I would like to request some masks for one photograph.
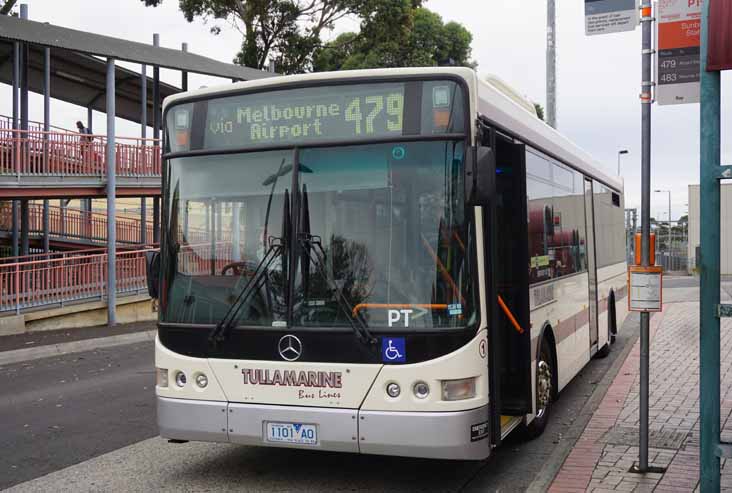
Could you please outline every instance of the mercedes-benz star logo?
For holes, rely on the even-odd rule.
[[[284,360],[291,361],[297,360],[302,355],[302,343],[296,336],[287,334],[279,340],[278,347],[279,354]]]

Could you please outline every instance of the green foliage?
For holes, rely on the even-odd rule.
[[[474,67],[475,63],[470,61],[472,36],[462,25],[454,22],[444,23],[441,17],[422,6],[424,0],[178,0],[179,8],[189,23],[198,18],[213,22],[212,33],[218,35],[224,22],[238,29],[242,35],[242,46],[234,59],[234,63],[265,70],[270,60],[274,61],[278,72],[287,74],[314,71],[410,66],[432,66],[453,65]],[[322,35],[333,28],[336,22],[347,16],[358,18],[361,22],[359,32],[342,34],[329,43],[323,44]],[[148,6],[159,6],[164,0],[139,0]]]
[[[538,103],[534,103],[534,105],[537,115],[537,117],[543,121],[545,120],[545,114],[544,109],[542,105]]]
[[[372,0],[359,12],[362,17],[360,33],[345,33],[316,51],[313,57],[313,71],[324,71],[415,66],[438,66],[453,65],[474,67],[475,63],[470,61],[472,36],[462,25],[452,22],[445,24],[439,15],[423,7],[420,2],[408,0]]]
[[[9,15],[14,16],[17,14],[13,9],[18,0],[5,0],[4,2],[0,1],[1,6],[0,9],[0,15]]]
[[[179,7],[185,18],[191,23],[195,18],[218,22],[210,29],[214,35],[221,32],[221,23],[227,23],[237,29],[243,36],[241,48],[233,62],[259,69],[265,69],[270,59],[274,61],[279,72],[286,73],[296,73],[308,70],[312,64],[311,58],[314,50],[322,45],[321,33],[334,27],[335,22],[348,15],[357,14],[362,5],[371,0],[179,0]],[[164,0],[140,0],[147,6],[157,7]]]

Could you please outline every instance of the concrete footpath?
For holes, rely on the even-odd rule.
[[[699,302],[690,300],[698,299],[693,290],[675,290],[674,301],[665,304],[663,312],[651,318],[649,422],[649,464],[667,469],[664,473],[637,474],[628,471],[638,458],[639,393],[639,341],[626,359],[599,406],[557,474],[550,488],[552,492],[656,491],[661,492],[698,490],[699,475]],[[732,322],[723,318],[721,326],[721,423],[723,441],[732,438]],[[732,464],[722,460],[722,488],[732,491]],[[730,296],[723,292],[723,298],[729,300]]]
[[[0,366],[20,362],[116,346],[154,340],[156,331],[156,326],[154,322],[137,322],[128,324],[120,324],[113,327],[101,326],[33,332],[0,337]]]

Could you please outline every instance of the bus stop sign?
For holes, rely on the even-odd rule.
[[[627,31],[632,31],[637,27],[639,20],[639,12],[636,0],[585,0],[585,31],[587,36]]]
[[[637,266],[630,266],[628,278],[629,310],[639,312],[660,312],[662,309],[662,267],[658,266],[651,266],[647,267]]]

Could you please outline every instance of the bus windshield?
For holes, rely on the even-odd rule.
[[[163,262],[162,322],[212,326],[233,315],[235,327],[352,327],[355,321],[369,329],[416,330],[463,328],[476,321],[471,257],[474,253],[471,210],[465,207],[463,175],[465,149],[463,99],[458,84],[443,81],[415,82],[296,89],[277,92],[282,97],[266,99],[274,93],[246,95],[178,105],[168,112],[166,130],[168,149],[165,187],[167,204],[162,254]],[[306,123],[330,135],[328,142],[303,134]],[[249,290],[242,305],[226,315],[245,289]],[[257,149],[261,144],[274,143],[278,144],[274,150]],[[268,120],[269,131],[254,122]],[[410,110],[421,118],[405,117]]]

